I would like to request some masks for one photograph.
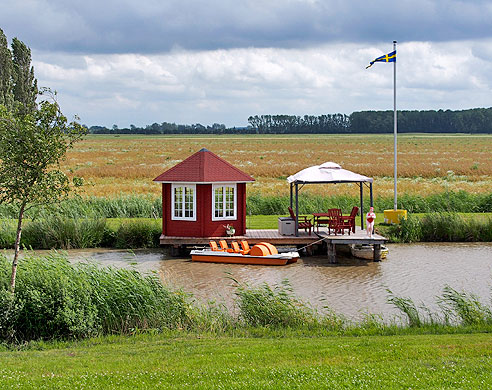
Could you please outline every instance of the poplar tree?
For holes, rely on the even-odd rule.
[[[0,105],[4,106],[8,109],[12,108],[14,98],[13,97],[13,68],[12,55],[9,49],[7,39],[2,29],[0,29]]]
[[[14,84],[13,89],[14,100],[20,103],[23,107],[22,111],[26,113],[32,113],[36,108],[36,99],[38,94],[37,81],[34,76],[34,69],[31,65],[31,50],[21,41],[13,37],[12,44],[13,79]]]

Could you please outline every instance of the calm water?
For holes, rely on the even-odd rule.
[[[458,290],[465,290],[479,295],[483,301],[488,303],[491,295],[492,277],[492,244],[388,244],[389,254],[387,259],[379,263],[342,257],[338,265],[329,264],[326,257],[307,257],[294,264],[282,267],[276,267],[203,263],[193,263],[188,258],[178,259],[169,257],[164,251],[158,250],[129,252],[112,250],[98,251],[70,251],[68,256],[75,261],[96,261],[102,264],[120,267],[133,267],[143,272],[157,272],[165,283],[192,293],[202,302],[213,299],[225,301],[230,306],[234,297],[231,276],[241,282],[246,282],[253,285],[264,282],[271,284],[278,284],[284,279],[288,279],[297,295],[319,308],[327,306],[351,318],[358,318],[363,312],[379,313],[387,317],[397,312],[386,301],[387,297],[386,288],[390,289],[399,296],[411,297],[416,303],[422,302],[431,307],[435,307],[435,296],[440,294],[446,284]]]

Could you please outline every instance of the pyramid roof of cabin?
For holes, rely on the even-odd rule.
[[[243,172],[215,154],[204,148],[189,157],[156,177],[153,181],[163,183],[176,182],[199,183],[228,182],[251,182],[255,180],[249,175]]]

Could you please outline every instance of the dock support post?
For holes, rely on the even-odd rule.
[[[376,262],[380,262],[381,260],[381,244],[374,244],[373,261]]]
[[[328,249],[327,252],[329,263],[334,264],[338,263],[337,262],[336,253],[336,244],[332,243],[333,242],[328,242],[327,245]]]
[[[181,252],[181,246],[179,245],[172,245],[170,249],[171,249],[171,255],[172,257],[176,257],[180,256]]]

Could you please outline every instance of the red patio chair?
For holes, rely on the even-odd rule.
[[[311,235],[311,230],[313,227],[313,225],[311,221],[308,217],[303,215],[304,216],[299,215],[299,219],[298,224],[299,229],[304,229],[305,231],[309,231],[309,235]],[[289,212],[291,217],[294,221],[296,220],[296,216],[293,211],[291,207],[288,207]]]
[[[355,219],[359,210],[359,208],[355,206],[354,206],[349,216],[341,216],[340,219],[339,228],[343,234],[344,229],[348,229],[348,230],[349,236],[351,231],[355,234]]]
[[[339,231],[340,233],[340,219],[342,215],[341,209],[335,208],[331,208],[333,209],[328,209],[327,215],[328,229],[328,233],[331,234],[331,230],[333,230],[335,234],[336,235]]]

